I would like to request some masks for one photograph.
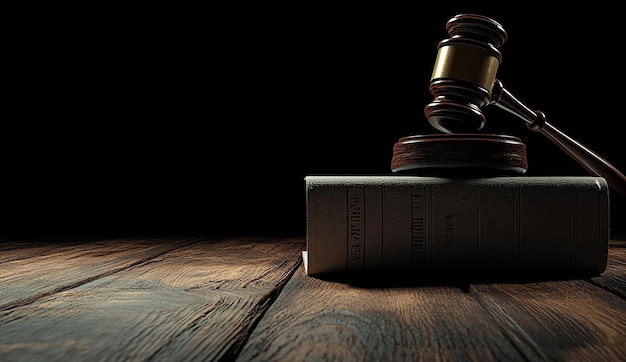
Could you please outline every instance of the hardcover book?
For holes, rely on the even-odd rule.
[[[606,270],[609,239],[609,193],[606,179],[593,176],[521,176],[474,178],[450,178],[403,175],[306,176],[306,249],[302,254],[307,275],[388,270],[434,270],[572,272],[599,274]]]

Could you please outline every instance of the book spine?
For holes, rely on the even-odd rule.
[[[307,274],[388,270],[413,270],[540,271],[602,273],[607,265],[609,231],[608,188],[604,179],[595,177],[523,177],[474,179],[461,181],[428,177],[404,176],[356,177],[352,176],[316,177],[305,177],[307,189]]]

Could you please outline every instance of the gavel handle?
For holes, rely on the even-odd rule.
[[[597,154],[575,140],[568,136],[546,121],[546,117],[544,113],[540,111],[533,111],[525,105],[514,96],[503,86],[502,82],[496,79],[492,92],[492,99],[490,103],[524,120],[531,131],[538,132],[544,135],[591,174],[605,178],[610,187],[626,197],[626,177],[616,168]]]

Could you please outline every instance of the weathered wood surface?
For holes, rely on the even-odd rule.
[[[50,254],[31,258],[11,258],[13,265],[2,264],[0,282],[4,290],[10,291],[0,312],[0,361],[168,361],[213,360],[231,357],[238,352],[256,322],[263,314],[289,277],[300,263],[299,254],[303,247],[303,239],[274,240],[236,239],[217,241],[191,241],[184,239],[153,244],[153,240],[116,241],[111,243],[76,245],[51,250]]]
[[[413,361],[421,360],[492,361],[626,361],[626,302],[624,297],[625,275],[624,241],[613,241],[611,247],[607,272],[595,278],[551,281],[525,281],[464,284],[442,280],[421,281],[404,287],[401,283],[379,281],[356,284],[344,281],[315,279],[305,275],[303,268],[299,269],[254,331],[238,358],[239,361]]]
[[[103,240],[84,243],[71,242],[63,243],[8,243],[0,244],[0,269],[0,283],[2,290],[0,297],[0,310],[6,310],[33,302],[47,295],[70,289],[154,258],[191,242],[188,238],[168,240],[151,238],[153,239],[123,239]]]
[[[418,360],[531,361],[626,361],[626,240],[611,240],[608,271],[594,278],[551,280],[476,280],[466,279],[374,280],[324,279],[306,276],[299,255],[305,245],[304,238],[273,239],[237,238],[207,240],[198,238],[109,239],[89,242],[0,244],[0,361],[202,361],[225,360],[250,361],[413,361]]]

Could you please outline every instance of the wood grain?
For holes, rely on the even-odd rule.
[[[162,243],[161,248],[171,249],[147,259],[126,253],[117,254],[120,248],[133,248],[132,243],[117,243],[107,249],[88,247],[57,251],[49,261],[49,265],[59,261],[58,256],[73,256],[72,263],[77,269],[70,268],[67,274],[59,268],[49,267],[48,274],[56,281],[68,274],[74,281],[82,268],[90,272],[96,267],[86,260],[93,256],[93,264],[103,264],[103,258],[108,255],[108,262],[99,269],[99,276],[74,286],[43,295],[27,304],[17,305],[0,313],[0,360],[57,361],[77,360],[138,361],[215,360],[236,354],[248,337],[249,332],[271,303],[293,271],[301,264],[300,253],[304,246],[303,239],[263,240],[239,238],[227,240]],[[45,290],[51,288],[40,278],[35,278],[47,288],[40,288],[24,279],[16,279],[14,272],[11,278],[3,278],[3,284],[17,291],[21,285],[28,289]],[[24,259],[14,267],[25,271],[29,262]],[[38,257],[36,265],[47,266],[46,260]],[[102,273],[107,268],[111,273]]]
[[[360,287],[340,282],[307,277],[302,269],[298,271],[255,330],[239,356],[238,361],[296,360],[301,361],[332,360],[345,361],[382,360],[439,360],[506,361],[591,360],[626,361],[626,303],[623,297],[600,286],[609,286],[613,290],[624,290],[623,249],[611,248],[610,269],[598,278],[533,282],[489,283],[468,285],[432,284],[403,287],[388,283],[389,287]]]
[[[369,361],[470,360],[480,361],[534,359],[535,353],[522,354],[497,325],[493,323],[490,316],[473,296],[464,292],[460,286],[438,285],[426,285],[418,287],[371,287],[363,288],[339,282],[318,279],[306,276],[302,267],[285,288],[253,333],[237,361]]]
[[[562,281],[520,284],[475,285],[471,287],[470,294],[476,298],[500,328],[520,350],[536,352],[537,357],[532,360],[556,360],[560,361],[581,360],[626,361],[626,301],[610,293],[606,293],[585,280]]]
[[[300,261],[305,238],[237,238],[219,239],[189,238],[145,238],[105,240],[88,242],[0,244],[0,361],[209,361],[218,360],[257,361],[365,361],[408,360],[519,361],[626,361],[625,240],[611,240],[608,271],[597,277],[576,279],[510,280],[499,278],[487,282],[468,278],[421,278],[389,279],[380,275],[373,279],[351,278],[324,279],[307,276]]]
[[[144,239],[117,239],[96,241],[87,243],[39,243],[40,245],[27,244],[25,248],[18,248],[21,243],[4,243],[2,247],[3,257],[0,263],[2,270],[0,274],[0,284],[4,287],[0,296],[0,311],[6,310],[35,301],[42,297],[61,291],[66,290],[148,260],[194,241],[193,239],[179,238],[166,242],[162,239],[142,238]]]

